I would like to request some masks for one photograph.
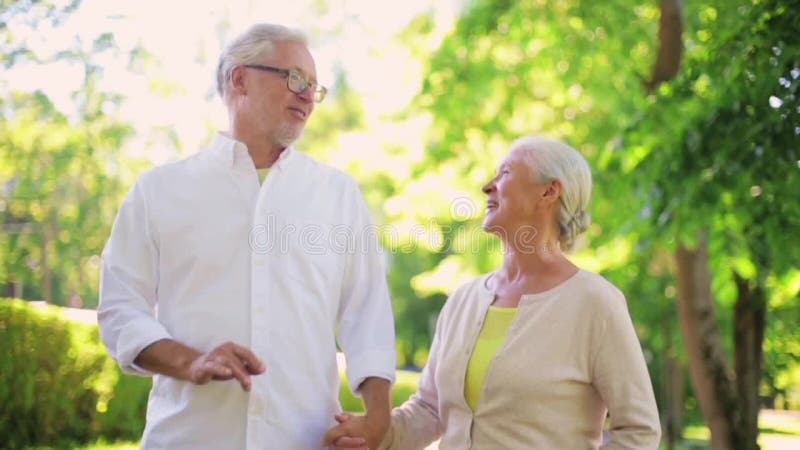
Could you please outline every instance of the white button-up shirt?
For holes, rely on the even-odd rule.
[[[214,381],[202,386],[156,374],[149,399],[143,449],[318,449],[325,430],[335,425],[334,414],[341,410],[338,399],[339,381],[335,355],[337,339],[347,359],[347,376],[351,387],[357,387],[369,375],[394,381],[395,353],[393,320],[381,249],[361,192],[353,178],[290,147],[285,150],[261,186],[245,145],[219,133],[208,150],[181,161],[157,167],[145,173],[130,191],[120,209],[103,256],[98,318],[103,341],[124,371],[149,375],[132,362],[144,348],[160,339],[171,338],[205,352],[229,340],[250,348],[266,365],[266,373],[252,377],[252,392],[244,392],[237,381]]]

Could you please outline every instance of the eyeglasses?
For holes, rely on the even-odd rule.
[[[311,81],[300,71],[293,69],[284,69],[270,66],[253,64],[247,64],[243,67],[280,74],[287,79],[287,88],[292,92],[296,94],[301,94],[310,88],[313,93],[313,98],[315,102],[320,103],[325,97],[328,89],[318,84],[316,81]]]

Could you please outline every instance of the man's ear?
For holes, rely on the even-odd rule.
[[[231,72],[230,83],[232,92],[241,95],[247,95],[246,82],[245,84],[246,73],[247,73],[244,66],[235,66]]]

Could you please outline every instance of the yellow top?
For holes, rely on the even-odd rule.
[[[264,167],[266,168],[257,169],[257,171],[260,183],[263,184],[269,170],[269,168],[268,168]]]
[[[470,407],[474,412],[480,399],[484,378],[489,365],[505,338],[506,333],[516,314],[517,308],[489,306],[483,326],[479,335],[468,364],[465,381],[465,399]]]

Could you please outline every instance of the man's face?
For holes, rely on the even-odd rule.
[[[314,108],[313,93],[310,88],[298,94],[288,90],[286,77],[279,73],[243,68],[246,72],[247,94],[243,107],[247,115],[247,122],[255,128],[256,133],[264,137],[277,146],[286,147],[299,138]],[[274,50],[271,55],[257,62],[260,64],[285,69],[297,70],[310,80],[316,81],[316,71],[313,58],[304,44],[292,41],[279,41],[274,44]]]

